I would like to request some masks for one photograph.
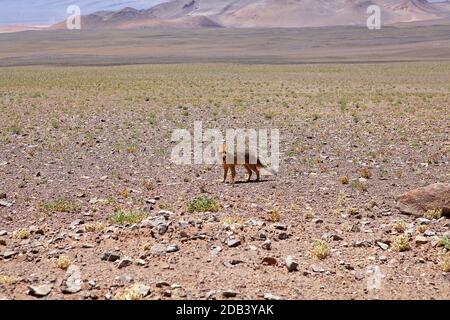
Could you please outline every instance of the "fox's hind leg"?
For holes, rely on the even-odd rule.
[[[224,174],[223,183],[226,183],[227,176],[229,167],[228,166],[224,166]]]
[[[256,172],[257,177],[256,181],[260,181],[260,172],[257,166],[254,167],[255,174]]]
[[[251,181],[252,173],[253,173],[252,170],[251,170],[249,165],[245,165],[245,169],[247,170],[248,174],[248,178],[247,182],[250,182]]]

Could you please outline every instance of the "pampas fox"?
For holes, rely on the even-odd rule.
[[[272,174],[275,175],[276,171],[270,168],[262,163],[259,158],[256,158],[256,164],[250,163],[251,157],[249,152],[245,152],[245,163],[238,163],[239,158],[238,154],[234,153],[234,158],[232,158],[232,163],[227,162],[227,154],[228,148],[226,144],[225,144],[218,147],[218,152],[221,157],[223,162],[224,174],[223,182],[225,183],[227,179],[228,171],[231,170],[231,184],[235,184],[236,170],[236,166],[240,165],[244,166],[248,173],[248,178],[247,182],[251,181],[252,174],[255,172],[257,177],[255,181],[260,181],[260,168],[264,168]]]

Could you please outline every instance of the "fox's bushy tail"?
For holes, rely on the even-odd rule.
[[[272,175],[277,175],[278,173],[278,171],[277,171],[273,168],[269,166],[264,164],[258,159],[258,161],[257,165],[259,168],[263,168],[264,169],[269,173]]]

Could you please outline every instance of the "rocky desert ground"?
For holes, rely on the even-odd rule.
[[[286,65],[188,64],[93,67],[3,67],[0,73],[0,299],[450,299],[450,219],[437,210],[428,210],[422,216],[402,214],[397,207],[396,196],[417,188],[437,183],[448,184],[450,179],[450,62],[408,63]],[[265,177],[262,182],[245,183],[245,170],[240,169],[237,185],[223,184],[221,167],[203,165],[181,166],[170,162],[172,130],[180,128],[192,130],[194,121],[203,121],[204,128],[278,128],[281,134],[281,163],[278,175]]]

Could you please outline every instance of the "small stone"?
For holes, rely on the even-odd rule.
[[[176,245],[168,245],[166,249],[167,254],[168,253],[171,253],[179,251],[179,247]]]
[[[432,247],[440,246],[442,242],[440,238],[441,237],[435,236],[434,235],[431,239],[431,243]]]
[[[92,290],[89,292],[89,296],[92,300],[96,300],[100,298],[99,297],[100,294],[98,290]]]
[[[322,239],[325,240],[342,241],[343,239],[344,238],[336,234],[328,233],[326,233],[322,235]]]
[[[115,277],[115,280],[123,283],[130,283],[134,281],[133,277],[129,276],[131,275],[122,275]]]
[[[286,231],[288,229],[287,225],[279,223],[275,223],[273,226],[275,229],[280,230]]]
[[[358,280],[363,280],[365,278],[365,274],[361,272],[356,272],[355,275],[355,279]]]
[[[262,264],[265,265],[275,265],[277,264],[277,260],[275,258],[271,257],[264,257],[262,261]]]
[[[0,236],[5,236],[9,233],[5,230],[1,230],[0,232]]]
[[[377,245],[383,250],[387,250],[389,247],[389,245],[385,243],[381,242],[377,242]]]
[[[160,281],[156,282],[156,287],[160,288],[164,287],[168,287],[171,285],[166,281]]]
[[[150,250],[152,254],[159,255],[165,253],[166,253],[166,249],[167,249],[165,245],[160,244],[156,244],[152,246]]]
[[[211,248],[211,254],[215,256],[219,254],[222,250],[223,249],[219,246],[213,245]]]
[[[167,232],[169,226],[165,217],[166,216],[161,215],[156,218],[155,219],[152,224],[154,229],[158,234],[163,235]]]
[[[6,259],[9,259],[13,257],[18,253],[14,251],[6,251],[3,253],[3,257]]]
[[[48,295],[51,291],[53,287],[51,284],[44,284],[46,285],[33,286],[29,286],[29,294],[36,297],[44,297]]]
[[[317,218],[316,218],[312,220],[313,223],[318,224],[325,222],[321,219]]]
[[[433,231],[431,230],[427,230],[424,232],[424,236],[429,237],[435,236],[437,234]]]
[[[71,228],[72,226],[72,228],[80,225],[84,223],[83,220],[79,219],[77,219],[73,221],[70,225]]]
[[[244,263],[244,261],[239,259],[231,259],[229,263],[233,266],[236,265],[243,263]]]
[[[267,241],[264,241],[262,245],[262,249],[267,250],[271,250],[272,244],[273,243],[269,240],[265,240]]]
[[[294,260],[292,256],[288,256],[285,261],[285,264],[289,272],[297,271],[298,269],[298,263]]]
[[[286,232],[282,232],[278,234],[278,239],[281,240],[285,240],[289,238],[289,236]]]
[[[236,239],[229,239],[227,242],[228,247],[232,248],[239,247],[237,246],[241,245],[241,241]]]
[[[119,255],[107,252],[106,252],[101,255],[101,260],[104,261],[114,262],[120,259],[120,257]]]
[[[379,261],[387,261],[387,257],[385,256],[380,256],[379,259]]]
[[[232,290],[226,290],[222,292],[222,296],[226,298],[231,298],[236,297],[238,293],[236,291]]]
[[[416,222],[420,225],[428,225],[431,221],[429,219],[423,218],[420,218],[416,219]]]
[[[311,269],[314,273],[324,273],[325,271],[326,270],[322,268],[322,267],[314,265],[313,266],[312,264]],[[345,264],[346,269],[348,265],[349,264]]]
[[[144,266],[148,263],[144,260],[142,259],[136,259],[135,262],[136,265],[140,266]]]
[[[41,228],[37,226],[30,226],[29,229],[30,233],[40,235],[44,235],[45,232],[44,232],[43,228]]]
[[[279,296],[274,295],[271,293],[266,293],[264,294],[264,298],[265,300],[269,300],[276,301],[283,300],[283,298]]]
[[[119,269],[124,268],[133,264],[133,262],[132,258],[128,257],[123,257],[125,258],[120,259],[117,266]]]
[[[416,236],[415,240],[416,244],[425,244],[429,241],[428,240],[426,237],[422,236]]]
[[[371,247],[372,245],[373,244],[369,241],[363,240],[365,241],[355,241],[353,244],[354,247]]]
[[[137,284],[135,288],[136,288],[138,293],[141,297],[145,297],[149,295],[151,292],[151,288],[149,286],[141,284]]]
[[[179,234],[181,238],[189,238],[189,235],[186,231],[182,230]]]
[[[0,206],[7,207],[11,207],[13,204],[10,202],[4,200],[0,200]]]
[[[68,294],[73,294],[78,292],[81,291],[82,280],[81,277],[81,272],[78,266],[72,265],[71,265],[67,271],[66,274],[66,279],[63,283],[61,290],[63,293]]]

